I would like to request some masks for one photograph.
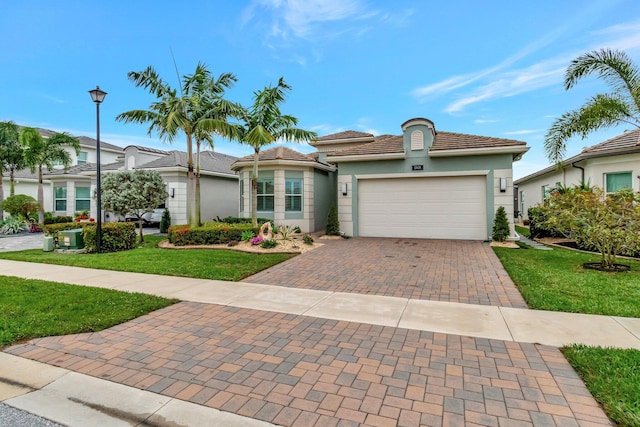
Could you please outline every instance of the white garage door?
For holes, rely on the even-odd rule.
[[[358,181],[359,235],[365,237],[393,237],[480,240],[487,240],[486,209],[486,179],[482,176],[466,176],[462,177],[397,178],[389,179],[366,179]]]

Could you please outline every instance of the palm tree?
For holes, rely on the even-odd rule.
[[[316,133],[295,127],[298,123],[298,119],[290,115],[283,115],[280,110],[280,104],[285,101],[287,91],[291,90],[291,86],[286,83],[281,76],[276,87],[269,86],[254,93],[254,101],[250,109],[246,110],[241,118],[243,122],[239,129],[240,142],[251,146],[254,150],[253,167],[251,181],[251,209],[253,227],[257,226],[257,201],[258,179],[258,166],[260,149],[278,140],[293,142],[304,142],[309,141],[317,137]]]
[[[15,191],[15,179],[14,181],[15,171],[23,168],[23,152],[19,142],[19,126],[11,121],[0,122],[0,206],[4,199],[3,175],[5,170],[9,172],[10,180],[10,196],[13,196]],[[0,207],[0,221],[4,220],[3,212]]]
[[[47,139],[43,138],[37,130],[29,127],[24,127],[20,133],[19,139],[21,144],[24,148],[24,157],[25,165],[30,168],[32,173],[38,170],[38,181],[37,200],[39,205],[38,220],[41,224],[44,222],[43,187],[43,167],[45,166],[51,171],[56,163],[62,164],[65,170],[71,165],[72,161],[70,154],[66,148],[73,148],[77,155],[80,150],[80,143],[78,138],[73,137],[66,133],[56,133],[52,135]]]
[[[200,200],[193,158],[193,139],[199,145],[201,141],[207,139],[203,135],[215,132],[225,136],[230,136],[234,130],[226,121],[226,117],[215,116],[213,112],[214,107],[213,100],[221,100],[224,89],[232,85],[237,80],[234,75],[227,73],[214,80],[206,65],[199,63],[194,73],[182,77],[179,92],[161,79],[151,65],[141,72],[129,72],[128,77],[136,86],[146,89],[158,99],[150,105],[148,110],[133,110],[122,113],[115,118],[119,121],[138,123],[149,123],[148,134],[157,133],[159,137],[171,144],[180,132],[186,135],[188,190],[188,223],[193,226],[200,225]],[[212,92],[215,86],[218,92]]]
[[[564,114],[554,122],[545,137],[544,145],[547,157],[552,163],[561,163],[566,153],[566,141],[575,135],[579,135],[584,139],[590,133],[597,130],[623,124],[628,124],[640,128],[640,69],[633,62],[625,52],[609,49],[603,49],[587,53],[573,60],[567,69],[565,75],[565,89],[569,90],[582,78],[595,73],[611,87],[611,93],[595,95],[580,108]]]

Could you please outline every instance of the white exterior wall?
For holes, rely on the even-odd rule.
[[[588,159],[575,164],[584,168],[584,181],[603,190],[605,186],[605,175],[608,173],[631,172],[633,191],[640,192],[640,154],[630,154],[625,155]],[[543,198],[542,191],[543,186],[547,185],[553,189],[559,181],[564,186],[572,186],[581,184],[582,171],[578,168],[569,165],[560,170],[527,180],[525,183],[519,183],[519,205],[524,205],[523,218],[527,218],[527,209],[541,203]],[[524,194],[524,203],[520,198],[520,194]]]
[[[337,207],[339,215],[340,228],[342,233],[349,236],[354,236],[353,223],[353,201],[352,203],[353,195],[353,175],[339,175],[337,182],[337,193],[338,205]],[[341,190],[343,182],[347,184],[347,196],[343,195]]]
[[[513,203],[514,197],[514,192],[512,170],[510,169],[496,169],[494,172],[494,214],[500,206],[504,207],[509,221],[510,235],[510,239],[517,239],[514,227]],[[500,186],[500,178],[506,178],[506,191],[501,193]]]
[[[37,200],[37,196],[38,184],[37,180],[27,179],[21,179],[19,178],[15,180],[15,195],[22,194],[30,196]],[[46,179],[43,183],[43,203],[44,211],[53,211],[52,199],[52,189],[51,182]],[[8,177],[3,177],[3,191],[5,200],[10,194],[10,181]],[[5,211],[5,217],[8,215]]]

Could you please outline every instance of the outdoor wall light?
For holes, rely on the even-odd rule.
[[[170,188],[170,197],[173,198],[175,197],[175,188],[171,187],[173,188]]]
[[[500,192],[506,192],[507,184],[507,178],[501,177],[500,180]]]
[[[347,194],[347,183],[345,182],[346,183],[342,183],[341,188],[342,195],[346,196]]]

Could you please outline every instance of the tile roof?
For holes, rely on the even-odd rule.
[[[236,174],[229,168],[237,159],[236,157],[212,151],[204,151],[200,153],[200,165],[201,171],[205,171],[217,173],[230,174]],[[170,152],[165,156],[143,164],[135,168],[138,169],[151,169],[171,167],[177,166],[187,168],[187,153],[175,150]],[[195,163],[195,154],[194,161]]]
[[[514,146],[525,146],[526,142],[517,140],[482,136],[439,131],[436,135],[434,143],[430,149],[431,150],[446,150],[465,149],[488,148]]]
[[[311,155],[302,154],[292,149],[283,146],[279,146],[274,148],[259,152],[259,161],[278,160],[282,160],[306,162],[317,162],[317,158],[315,158]],[[254,153],[239,159],[235,162],[246,162],[253,161],[254,157]]]
[[[85,163],[83,164],[79,164],[69,167],[66,171],[62,168],[49,171],[45,168],[43,171],[43,176],[54,176],[80,174],[78,173],[96,171],[96,163]],[[124,165],[120,162],[115,162],[108,164],[101,164],[101,171],[116,170],[122,167]]]
[[[330,157],[350,156],[383,154],[402,153],[404,152],[403,140],[403,136],[384,135],[377,137],[375,137],[374,142],[366,143],[347,149],[337,151],[329,154]]]
[[[76,138],[78,138],[81,146],[90,147],[95,148],[97,144],[96,140],[92,138],[84,136],[80,136]],[[117,146],[101,140],[100,143],[102,149],[108,149],[118,151],[124,151],[122,147]],[[57,132],[51,130],[40,128],[35,128],[43,137],[47,138],[56,133]]]
[[[582,154],[595,154],[606,153],[614,151],[640,150],[640,129],[626,132],[621,135],[615,137],[598,144],[582,149]]]
[[[159,149],[142,146],[136,145],[129,145],[123,149],[125,150],[131,147],[131,148],[135,148],[139,151],[147,152],[151,153],[168,155],[169,153],[170,155],[170,151],[162,150]]]
[[[319,137],[313,142],[329,142],[335,140],[341,140],[355,138],[372,138],[375,136],[370,133],[360,132],[358,131],[349,130],[341,132]]]

